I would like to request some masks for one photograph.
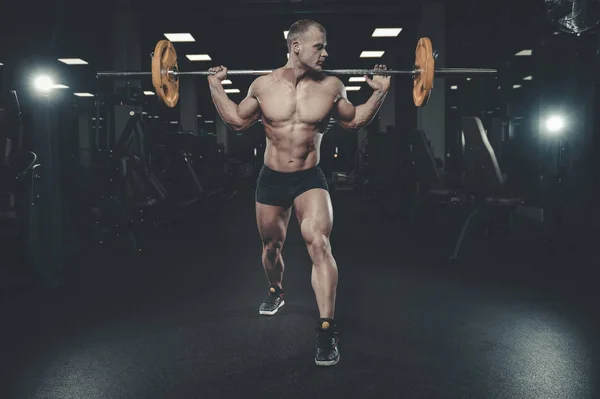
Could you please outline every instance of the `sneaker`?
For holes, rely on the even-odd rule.
[[[259,308],[259,314],[264,315],[273,315],[285,304],[284,299],[285,294],[283,290],[276,286],[271,286],[269,289],[269,294],[262,303]]]
[[[337,364],[340,359],[340,355],[338,346],[339,340],[339,334],[335,322],[331,319],[321,319],[317,328],[317,340],[315,356],[315,363],[319,366],[332,366]]]

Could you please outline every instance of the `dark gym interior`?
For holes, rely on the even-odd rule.
[[[11,3],[0,16],[0,399],[135,398],[445,398],[600,399],[599,245],[600,235],[600,0],[255,0],[187,1],[130,0],[97,2],[53,1]],[[259,315],[258,308],[270,286],[262,265],[263,242],[257,228],[255,194],[267,144],[263,120],[244,131],[234,131],[217,113],[205,75],[180,74],[178,103],[170,108],[158,95],[151,76],[156,43],[167,38],[176,48],[179,71],[204,71],[221,64],[232,70],[268,70],[284,67],[289,56],[285,32],[299,19],[314,19],[327,28],[327,69],[370,69],[378,63],[395,70],[415,71],[415,46],[422,36],[432,39],[436,68],[493,69],[493,74],[437,73],[427,104],[417,108],[413,99],[414,74],[392,75],[388,95],[371,123],[359,130],[345,130],[332,118],[323,129],[319,165],[326,177],[334,215],[330,241],[339,272],[335,310],[341,359],[333,368],[315,366],[315,327],[320,315],[311,281],[311,259],[297,219],[291,216],[284,247],[286,304],[273,316]],[[374,90],[357,75],[341,75],[349,100],[355,107],[368,101]],[[257,75],[229,75],[222,85],[232,102],[240,104]],[[99,72],[145,72],[141,74],[98,76]],[[361,58],[362,51],[382,51],[377,57]],[[396,31],[387,36],[374,35],[377,28]],[[173,33],[187,33],[191,39],[179,41]]]

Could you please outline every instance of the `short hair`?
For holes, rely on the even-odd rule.
[[[288,32],[287,39],[287,48],[291,51],[292,42],[296,40],[304,34],[309,31],[310,27],[315,27],[319,30],[326,35],[327,33],[325,28],[320,23],[313,20],[305,19],[294,22],[291,26]]]

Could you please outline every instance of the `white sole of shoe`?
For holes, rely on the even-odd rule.
[[[335,360],[331,361],[319,361],[315,359],[315,362],[317,366],[332,366],[336,365],[339,361],[341,357],[342,356],[338,356]]]
[[[271,316],[277,313],[280,308],[285,304],[285,301],[282,301],[278,307],[272,311],[263,311],[259,310],[259,314],[264,315]]]

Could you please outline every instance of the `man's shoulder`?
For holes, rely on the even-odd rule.
[[[342,81],[339,77],[331,75],[327,75],[325,79],[323,81],[328,88],[334,92],[340,96],[344,89],[344,85]]]
[[[254,79],[252,83],[251,84],[251,89],[254,93],[262,88],[260,87],[264,87],[269,75],[261,75]]]
[[[254,79],[252,85],[256,87],[260,87],[261,85],[268,84],[268,83],[273,81],[274,77],[275,79],[277,75],[277,70],[273,71],[263,75],[261,75]]]
[[[344,86],[343,82],[342,81],[339,77],[332,75],[326,75],[326,76],[324,79],[324,83],[328,84],[337,88],[340,88]]]

